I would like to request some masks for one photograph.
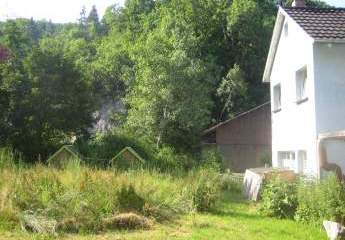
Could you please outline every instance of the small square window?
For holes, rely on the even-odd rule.
[[[306,86],[307,84],[307,68],[305,67],[296,72],[296,99],[297,103],[305,102],[304,101],[308,99],[307,98]]]
[[[290,169],[294,169],[295,164],[295,160],[296,156],[294,155],[296,155],[294,151],[280,151],[282,152],[278,152],[278,164],[280,168]]]
[[[274,86],[273,91],[274,108],[274,109],[272,110],[277,111],[281,110],[281,86],[280,84],[276,84],[278,85]]]

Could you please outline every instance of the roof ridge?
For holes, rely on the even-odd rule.
[[[284,9],[302,10],[343,10],[341,11],[345,10],[345,8],[343,7],[330,7],[326,8],[312,7],[281,7]]]

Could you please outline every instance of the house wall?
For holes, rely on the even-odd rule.
[[[263,159],[271,158],[271,127],[270,104],[266,104],[259,108],[248,113],[242,115],[224,124],[216,129],[216,142],[219,149],[223,156],[225,166],[236,172],[244,172],[246,169],[264,166]]]
[[[345,43],[314,43],[315,78],[316,118],[316,128],[317,134],[345,130]],[[338,164],[345,174],[345,141],[332,141],[328,140],[326,143],[326,148],[329,162]]]
[[[291,151],[296,152],[300,150],[307,150],[307,157],[305,173],[309,173],[318,174],[318,166],[316,150],[317,137],[316,136],[315,109],[314,73],[313,50],[313,41],[287,14],[283,13],[286,17],[284,22],[288,24],[288,32],[287,37],[284,33],[284,26],[280,39],[272,70],[271,79],[271,102],[273,102],[273,89],[277,84],[281,83],[281,111],[272,114],[272,159],[274,167],[281,167],[278,161],[278,151]],[[308,75],[306,90],[307,92],[308,100],[299,104],[296,101],[296,71],[306,66],[307,67]],[[272,113],[273,111],[273,103],[272,105]],[[297,167],[293,170],[297,171]]]

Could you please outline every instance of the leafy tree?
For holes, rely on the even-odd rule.
[[[245,106],[247,91],[247,83],[244,78],[244,74],[240,69],[239,65],[235,64],[233,68],[231,68],[226,76],[222,80],[217,90],[217,94],[221,99],[223,105],[221,113],[219,117],[219,121],[223,121],[225,116],[232,115],[240,111],[242,106]]]
[[[87,18],[87,22],[88,30],[92,38],[98,37],[101,33],[102,32],[101,25],[99,19],[97,10],[95,5],[93,5],[91,10]]]
[[[25,59],[24,68],[27,75],[21,77],[28,81],[27,91],[21,95],[21,99],[14,101],[15,107],[11,108],[10,121],[13,128],[11,136],[6,140],[10,143],[18,150],[24,153],[27,158],[33,160],[38,159],[40,155],[44,159],[55,148],[62,143],[67,142],[73,136],[78,136],[85,134],[86,130],[92,122],[92,113],[94,109],[88,85],[81,77],[80,73],[75,67],[74,63],[65,57],[61,47],[58,42],[48,39],[44,39],[38,48],[33,49],[32,53]],[[6,79],[14,78],[14,82],[20,80],[17,75],[9,74]],[[20,96],[17,92],[14,97]]]
[[[141,47],[139,51],[144,54],[137,59],[136,81],[128,98],[128,103],[130,107],[127,125],[139,134],[146,134],[155,139],[158,147],[163,143],[172,145],[180,148],[187,148],[192,146],[197,142],[198,136],[209,120],[209,110],[212,103],[209,94],[210,81],[206,66],[202,61],[188,57],[186,51],[173,45],[171,40],[160,32],[158,32],[149,36],[149,37]]]

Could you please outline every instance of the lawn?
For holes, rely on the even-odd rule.
[[[228,193],[224,196],[222,203],[218,206],[218,210],[212,213],[202,214],[197,213],[188,215],[166,224],[156,224],[151,230],[127,232],[125,231],[102,233],[97,235],[66,235],[57,237],[53,237],[21,233],[20,231],[16,232],[10,232],[0,231],[0,240],[46,240],[50,239],[73,240],[140,240],[145,239],[150,240],[173,239],[206,239],[228,240],[230,239],[239,240],[244,239],[257,240],[261,239],[268,240],[288,240],[297,239],[309,240],[328,239],[322,229],[298,223],[291,220],[282,220],[264,217],[258,214],[254,205],[245,201],[241,196]]]

